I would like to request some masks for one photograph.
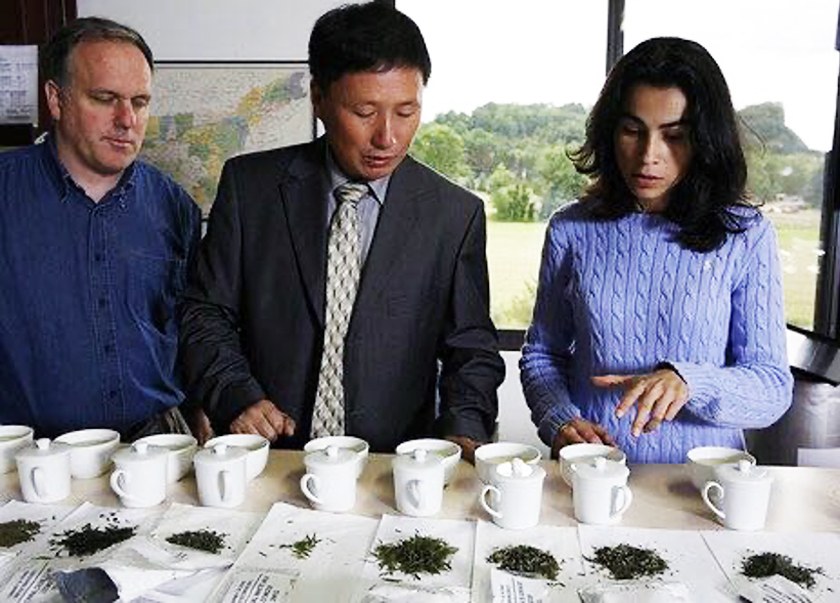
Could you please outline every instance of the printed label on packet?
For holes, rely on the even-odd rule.
[[[491,586],[493,598],[493,603],[548,603],[549,587],[544,580],[526,578],[514,575],[495,568],[491,568]]]

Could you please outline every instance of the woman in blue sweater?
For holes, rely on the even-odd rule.
[[[745,188],[747,170],[729,90],[716,62],[700,44],[676,38],[655,38],[642,43],[622,58],[612,70],[587,121],[585,144],[571,157],[577,169],[593,178],[584,198],[555,212],[549,224],[544,245],[537,298],[520,365],[523,388],[541,439],[555,452],[564,445],[583,441],[613,443],[625,451],[630,462],[681,463],[689,449],[703,444],[744,448],[743,428],[761,428],[775,422],[790,406],[793,380],[786,360],[784,310],[774,230],[747,198]]]

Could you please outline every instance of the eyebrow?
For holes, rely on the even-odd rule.
[[[691,124],[686,118],[682,117],[680,119],[658,125],[658,129],[664,129],[681,126],[687,126]],[[646,126],[645,122],[637,116],[629,113],[622,113],[619,119],[627,119]]]

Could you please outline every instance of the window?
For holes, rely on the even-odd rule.
[[[838,0],[812,0],[804,3],[791,0],[709,0],[692,3],[674,3],[667,0],[626,1],[623,44],[626,50],[651,37],[665,35],[689,38],[703,44],[717,60],[729,84],[735,107],[746,127],[744,139],[749,168],[749,189],[757,200],[764,203],[762,211],[774,224],[778,236],[788,324],[813,329],[818,275],[824,250],[819,242],[825,155],[832,147],[837,89],[838,53],[834,48],[838,13]]]
[[[412,152],[486,199],[492,314],[499,329],[519,331],[529,324],[546,218],[554,208],[576,197],[585,183],[572,169],[563,152],[582,141],[584,121],[604,81],[608,31],[628,49],[649,37],[665,35],[691,38],[703,44],[718,61],[730,86],[735,106],[745,126],[745,144],[750,172],[750,190],[776,228],[780,248],[788,323],[809,330],[815,329],[814,316],[830,303],[837,308],[835,286],[822,286],[830,295],[817,297],[820,267],[833,266],[833,246],[820,241],[820,229],[831,232],[832,211],[824,206],[826,153],[832,148],[837,97],[838,53],[834,48],[838,14],[838,0],[759,0],[684,2],[665,0],[604,0],[600,2],[531,1],[514,7],[504,0],[462,1],[445,5],[421,0],[397,0],[396,7],[412,17],[423,31],[432,57],[433,72],[424,100],[424,120]],[[621,43],[609,53],[621,55]],[[826,327],[823,334],[837,336]]]
[[[463,0],[447,3],[444,12],[440,3],[423,0],[398,0],[397,7],[414,19],[423,32],[432,60],[432,75],[424,95],[424,121],[411,152],[484,198],[488,217],[488,259],[490,272],[492,316],[500,329],[522,330],[530,323],[546,220],[555,207],[576,197],[585,181],[576,174],[565,154],[566,147],[582,142],[586,116],[602,86],[605,70],[607,6],[606,2],[558,2],[554,0],[532,0],[519,6],[506,0]]]

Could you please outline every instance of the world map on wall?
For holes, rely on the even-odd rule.
[[[313,120],[309,94],[309,77],[305,65],[281,66],[269,64],[251,65],[160,65],[155,68],[151,114],[142,153],[144,159],[170,175],[194,198],[206,215],[212,205],[222,167],[226,160],[235,155],[308,141],[313,138]]]

